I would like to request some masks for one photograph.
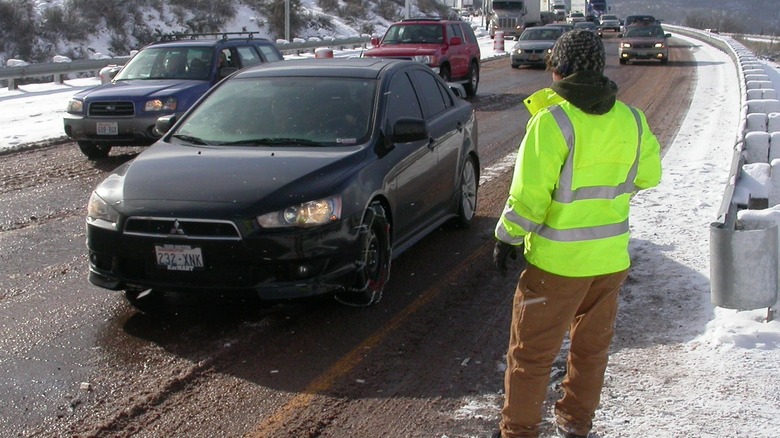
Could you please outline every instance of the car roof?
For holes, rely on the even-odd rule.
[[[265,63],[245,68],[236,73],[235,78],[275,77],[280,76],[317,77],[351,77],[361,79],[377,79],[384,71],[402,68],[406,66],[425,66],[417,61],[387,58],[309,58],[304,59]]]

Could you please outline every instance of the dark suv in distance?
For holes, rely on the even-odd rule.
[[[625,65],[628,61],[637,60],[658,60],[663,64],[667,64],[669,58],[668,39],[672,35],[665,32],[660,24],[634,24],[627,27],[623,33],[619,34],[620,38],[619,47],[619,63]]]
[[[389,58],[414,60],[426,64],[447,82],[455,82],[463,85],[468,96],[476,95],[479,82],[480,62],[480,49],[474,32],[470,23],[458,20],[448,20],[437,18],[415,18],[402,20],[391,25],[382,38],[372,38],[373,47],[365,52],[363,57]]]
[[[226,76],[244,67],[284,59],[273,42],[263,38],[255,38],[252,32],[230,32],[226,33],[209,33],[164,35],[162,39],[143,48],[123,66],[110,82],[78,93],[69,101],[64,119],[65,134],[76,141],[82,153],[92,160],[105,158],[113,146],[147,146],[159,139],[162,135],[154,129],[157,119],[162,116],[180,116],[211,87]]]

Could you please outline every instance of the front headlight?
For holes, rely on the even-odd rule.
[[[112,207],[95,192],[93,192],[90,197],[87,208],[87,222],[92,225],[113,230],[117,230],[117,224],[119,216],[118,212]]]
[[[427,55],[419,55],[412,58],[415,61],[431,66],[436,65],[436,60],[435,56]]]
[[[339,195],[334,197],[308,202],[298,205],[289,207],[280,211],[265,214],[257,217],[258,224],[265,228],[296,227],[314,227],[336,221],[341,218],[341,199]]]
[[[67,108],[67,112],[70,113],[82,113],[83,111],[83,101],[75,99],[71,99],[68,103]]]
[[[654,47],[657,48],[662,48],[664,47],[664,43],[660,42],[656,43],[655,43]]]
[[[623,42],[625,43],[621,43],[621,46],[624,48],[631,48],[631,44],[629,43]]]
[[[168,97],[170,98],[151,100],[146,102],[144,107],[144,111],[148,112],[157,111],[175,111],[177,107],[177,99],[174,97]]]

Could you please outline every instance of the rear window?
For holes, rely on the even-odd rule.
[[[443,27],[438,24],[397,24],[391,26],[386,33],[382,42],[385,44],[442,44],[444,41]]]

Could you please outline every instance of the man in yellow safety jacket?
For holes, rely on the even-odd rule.
[[[499,430],[493,437],[538,437],[551,368],[568,330],[570,343],[566,375],[561,385],[562,396],[555,404],[555,425],[558,435],[569,438],[587,437],[599,402],[616,318],[619,288],[627,277],[629,266],[629,202],[634,192],[656,186],[661,180],[660,146],[641,111],[616,100],[617,85],[603,75],[605,56],[603,44],[595,32],[575,29],[559,37],[546,63],[553,76],[552,86],[532,94],[525,102],[532,115],[520,146],[507,202],[495,230],[496,243],[493,258],[498,271],[506,275],[507,259],[523,254],[527,264],[520,277],[515,293],[505,379],[505,398]]]

